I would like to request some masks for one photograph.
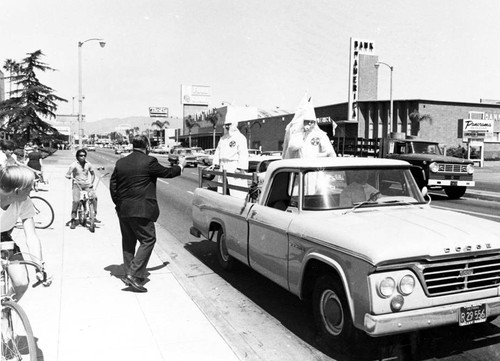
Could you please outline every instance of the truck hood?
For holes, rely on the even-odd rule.
[[[413,160],[433,162],[433,161],[441,163],[462,164],[472,164],[473,161],[466,159],[459,158],[448,156],[432,154],[422,154],[407,154],[395,155],[390,158],[394,157],[401,160]]]
[[[317,242],[340,249],[375,265],[382,263],[414,259],[428,259],[462,255],[468,253],[485,251],[500,250],[500,223],[490,221],[456,212],[437,209],[426,206],[399,206],[392,209],[385,207],[358,209],[347,214],[328,212],[319,216],[317,212],[297,217],[290,225],[289,232],[305,238],[312,238]]]

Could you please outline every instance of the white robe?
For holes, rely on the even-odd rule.
[[[234,125],[229,131],[221,137],[218,144],[214,155],[213,162],[214,165],[219,165],[221,170],[233,173],[238,169],[248,170],[248,154],[247,139]],[[248,180],[231,177],[228,177],[228,184],[244,187],[248,187]],[[239,198],[245,198],[247,194],[246,192],[234,190],[230,190],[230,194]],[[219,177],[217,181],[222,182],[222,177]],[[219,186],[219,193],[223,189]]]

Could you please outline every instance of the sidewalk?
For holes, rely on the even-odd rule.
[[[101,184],[97,187],[99,223],[94,233],[80,226],[72,230],[65,224],[70,218],[71,196],[71,182],[64,176],[75,155],[70,151],[59,151],[44,161],[45,171],[49,183],[46,187],[47,191],[40,191],[36,195],[46,198],[54,208],[55,220],[51,227],[37,232],[42,242],[44,256],[49,272],[55,276],[51,287],[30,288],[20,303],[28,315],[38,344],[39,360],[51,361],[126,360],[239,360],[234,352],[185,291],[170,269],[168,255],[153,253],[148,268],[149,273],[148,293],[141,294],[130,292],[117,276],[123,274],[122,266],[121,239],[118,221],[107,187]],[[16,229],[13,237],[23,237],[21,229]]]
[[[476,182],[476,186],[467,188],[465,197],[485,200],[500,201],[500,161],[485,161],[484,166],[482,167],[475,167],[474,176],[474,181]]]

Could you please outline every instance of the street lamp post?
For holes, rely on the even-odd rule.
[[[384,62],[380,62],[375,63],[375,68],[377,68],[378,69],[380,64],[382,64],[386,66],[390,69],[390,110],[387,128],[387,135],[389,136],[392,129],[393,117],[393,71],[394,67]]]
[[[104,48],[105,44],[106,44],[103,39],[95,38],[91,38],[84,41],[78,43],[78,104],[78,128],[79,148],[82,148],[83,139],[82,120],[82,104],[83,100],[82,89],[82,47],[84,43],[91,41],[98,41],[101,47]]]

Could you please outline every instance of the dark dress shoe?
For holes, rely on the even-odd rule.
[[[136,292],[138,292],[142,293],[147,292],[147,289],[139,283],[137,279],[134,277],[130,275],[129,275],[122,277],[122,281]]]

